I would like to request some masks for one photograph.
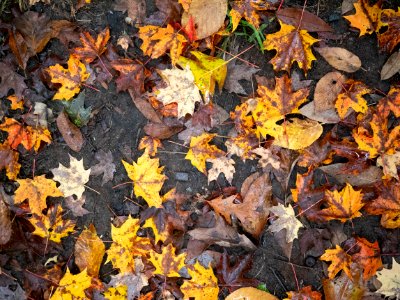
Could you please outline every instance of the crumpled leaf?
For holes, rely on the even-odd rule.
[[[343,17],[350,22],[351,26],[356,28],[360,30],[360,36],[367,34],[370,34],[374,32],[378,32],[382,25],[380,21],[380,17],[381,13],[380,4],[379,2],[372,6],[370,6],[368,0],[358,0],[358,2],[353,4],[357,12],[353,15]]]
[[[390,269],[386,269],[386,268],[382,270],[377,272],[377,278],[382,284],[382,285],[377,291],[377,292],[385,295],[386,296],[390,297],[394,296],[398,298],[400,297],[400,264],[398,263],[393,259],[392,262],[392,268]]]
[[[22,203],[24,200],[28,199],[30,208],[32,213],[39,215],[41,215],[43,210],[47,207],[46,202],[47,197],[62,197],[63,193],[56,187],[56,183],[54,180],[46,178],[44,174],[40,176],[36,176],[32,179],[18,179],[16,180],[19,185],[18,189],[15,191],[15,195],[14,200],[16,204]]]
[[[206,161],[211,163],[212,164],[212,168],[208,171],[208,181],[209,183],[214,180],[217,180],[220,173],[224,174],[227,181],[231,184],[233,179],[233,176],[235,172],[234,160],[228,157],[224,156],[220,156],[216,158],[207,159]]]
[[[85,294],[85,290],[92,286],[92,282],[91,284],[92,279],[87,273],[86,269],[82,271],[78,274],[74,275],[71,274],[68,267],[67,270],[63,277],[60,281],[57,288],[54,293],[49,300],[60,300],[67,299],[82,300],[87,299]]]
[[[67,63],[69,67],[66,69],[59,64],[57,64],[46,69],[48,73],[51,78],[51,82],[61,84],[61,86],[55,95],[54,94],[53,100],[71,100],[80,90],[81,84],[87,80],[90,76],[86,69],[85,65],[77,58],[71,54]]]
[[[196,167],[199,171],[207,175],[206,168],[206,159],[213,159],[224,155],[225,153],[214,145],[210,145],[209,143],[217,134],[204,133],[196,137],[191,138],[189,150],[184,158],[191,161],[192,165]]]
[[[227,91],[231,93],[242,94],[247,94],[239,81],[242,80],[246,80],[251,81],[253,74],[259,72],[259,69],[253,67],[246,64],[238,64],[235,62],[229,62],[227,68],[227,74],[225,82],[224,87]]]
[[[218,299],[219,288],[218,285],[218,281],[214,274],[213,270],[210,265],[206,268],[201,265],[197,260],[194,265],[187,268],[188,272],[191,277],[190,281],[186,279],[180,288],[184,296],[184,300],[188,300],[191,298],[203,299],[207,299],[211,300],[214,299]]]
[[[278,219],[273,221],[271,225],[269,226],[268,230],[272,232],[276,233],[286,228],[286,242],[289,243],[293,242],[294,239],[298,238],[298,232],[301,227],[304,227],[302,223],[296,218],[293,208],[290,204],[286,207],[280,203],[276,206],[270,207],[269,211],[273,213]]]
[[[153,265],[156,268],[153,273],[154,275],[158,274],[167,277],[180,277],[182,276],[178,273],[180,269],[182,269],[185,265],[186,254],[182,253],[176,256],[176,249],[171,243],[166,246],[162,247],[162,254],[158,253],[153,250],[149,253],[149,260]]]
[[[100,58],[100,56],[104,53],[107,48],[106,46],[110,37],[110,32],[108,26],[98,35],[96,40],[89,34],[91,33],[85,32],[81,33],[80,38],[81,44],[82,42],[83,47],[75,48],[73,52],[76,57],[85,63],[89,63],[93,62],[96,58]]]
[[[325,47],[323,48],[315,48],[318,52],[331,66],[338,70],[344,71],[350,73],[355,72],[361,68],[361,61],[358,56],[357,56],[351,52],[344,48],[336,47]]]
[[[351,270],[350,269],[350,265],[352,261],[351,256],[344,251],[339,245],[336,245],[336,249],[329,249],[325,250],[325,252],[320,258],[321,260],[326,261],[330,261],[332,262],[330,266],[328,268],[328,275],[330,279],[333,279],[339,271],[343,270],[347,275],[350,278],[352,278]]]
[[[16,180],[17,176],[19,173],[21,166],[18,162],[19,157],[19,153],[16,151],[12,150],[10,146],[6,140],[3,144],[0,144],[0,171],[5,168],[6,172],[6,176],[11,180]]]
[[[274,58],[270,61],[273,65],[275,71],[286,71],[289,73],[292,65],[296,60],[301,70],[302,68],[305,73],[311,68],[312,61],[316,59],[311,50],[311,46],[319,40],[314,38],[305,30],[299,30],[294,26],[280,22],[281,29],[275,33],[266,35],[266,39],[263,44],[266,50],[276,50],[277,52]]]
[[[66,167],[60,163],[58,168],[51,169],[51,171],[54,175],[54,180],[60,182],[60,186],[59,189],[63,192],[65,197],[75,195],[79,198],[81,198],[83,193],[85,190],[85,185],[89,180],[90,172],[91,172],[90,168],[85,171],[83,164],[83,159],[79,160],[69,154],[70,160],[70,168]]]
[[[350,108],[357,112],[364,113],[368,110],[367,101],[362,97],[367,94],[371,93],[371,89],[361,82],[353,80],[354,79],[349,79],[343,84],[342,91],[338,96],[336,101],[335,106],[339,115],[341,119],[345,118]]]
[[[95,157],[99,162],[91,167],[91,171],[90,175],[95,176],[97,176],[103,174],[102,183],[102,185],[112,180],[113,180],[114,174],[116,171],[116,167],[114,163],[113,162],[113,157],[111,151],[105,152],[104,150],[100,149],[100,150],[96,152]]]
[[[138,197],[142,197],[148,204],[150,208],[153,206],[157,208],[161,207],[163,201],[159,193],[164,183],[167,178],[162,172],[165,167],[159,167],[159,158],[153,158],[155,159],[150,158],[149,154],[145,152],[140,158],[139,156],[137,163],[134,162],[130,164],[122,160],[124,166],[128,174],[128,176],[133,182],[135,195]]]

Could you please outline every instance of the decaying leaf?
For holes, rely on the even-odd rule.
[[[12,233],[12,225],[10,217],[10,213],[8,207],[5,203],[2,196],[0,190],[0,241],[0,245],[1,245],[8,244],[6,243],[10,240]],[[1,190],[3,188],[1,187],[0,187]]]
[[[356,263],[362,268],[363,272],[363,279],[366,280],[370,279],[371,277],[375,275],[376,271],[382,267],[381,253],[377,240],[373,243],[369,242],[368,240],[364,238],[357,237],[351,241],[355,241],[354,242],[354,247],[360,248],[358,252],[352,255],[352,260]],[[347,244],[352,248],[353,246],[352,244]]]
[[[135,90],[139,94],[144,92],[145,69],[143,65],[136,62],[130,59],[119,59],[111,62],[111,66],[121,74],[116,80],[117,88],[117,92],[125,91],[131,88]]]
[[[65,205],[66,205],[68,209],[70,209],[73,215],[77,217],[81,217],[89,213],[91,213],[82,206],[84,205],[86,200],[86,196],[84,195],[82,195],[82,197],[76,199],[75,200],[73,196],[69,196],[65,198]]]
[[[88,123],[91,116],[91,108],[90,106],[86,108],[85,107],[84,102],[86,97],[86,93],[83,91],[74,99],[71,101],[63,101],[63,104],[65,108],[65,111],[68,115],[71,120],[76,126],[81,127],[85,126]]]
[[[258,147],[258,148],[251,150],[251,152],[259,156],[260,156],[260,158],[257,165],[265,170],[271,167],[276,170],[280,170],[281,166],[278,156],[272,153],[272,151],[263,147]]]
[[[24,80],[25,78],[17,73],[15,71],[13,67],[9,65],[4,62],[0,62],[0,97],[4,97],[8,95],[9,90],[13,88],[14,92],[18,99],[21,99],[23,96],[23,92],[28,88]]]
[[[400,51],[397,51],[392,54],[386,62],[382,68],[381,73],[381,80],[386,80],[390,78],[400,71]]]
[[[314,95],[315,111],[318,113],[335,108],[335,101],[340,92],[343,90],[343,86],[346,80],[345,76],[339,72],[329,72],[322,77],[318,82],[315,89]]]
[[[397,151],[393,154],[386,154],[377,158],[376,165],[383,168],[383,172],[385,176],[385,178],[392,178],[392,177],[398,180],[399,179],[398,174],[397,168],[400,164],[400,151]]]
[[[289,299],[297,300],[301,300],[299,299],[306,300],[320,300],[322,299],[322,295],[321,293],[317,291],[313,291],[311,286],[306,286],[296,292],[293,291],[287,292],[288,298],[283,299],[286,300],[291,300]]]
[[[96,40],[89,34],[91,33],[85,32],[81,33],[80,38],[81,44],[82,42],[83,47],[79,47],[74,49],[74,54],[77,58],[86,63],[92,63],[95,59],[100,57],[106,50],[106,46],[110,37],[110,33],[109,28],[106,28],[98,35]]]
[[[91,167],[91,171],[90,175],[95,176],[97,176],[103,174],[102,183],[102,185],[114,179],[114,174],[116,171],[116,167],[114,163],[113,162],[113,157],[111,151],[105,152],[104,150],[100,149],[95,155],[96,160],[100,161],[99,162]]]
[[[271,225],[269,226],[268,230],[272,232],[276,233],[284,229],[286,230],[286,242],[289,243],[293,242],[294,239],[298,238],[298,231],[303,225],[296,217],[293,208],[290,204],[286,207],[279,203],[278,206],[269,207],[269,211],[273,213],[278,219],[273,221]]]
[[[292,25],[299,29],[304,30],[311,32],[333,32],[334,30],[324,21],[316,15],[302,8],[290,7],[286,7],[288,8],[279,9],[276,14],[280,21],[286,24]],[[279,2],[278,0],[274,2]]]
[[[90,168],[85,171],[83,164],[83,159],[79,160],[69,154],[70,160],[70,168],[66,167],[60,163],[58,168],[51,169],[51,171],[54,175],[54,180],[60,182],[60,190],[64,195],[66,197],[74,195],[81,199],[83,193],[85,190],[85,185],[89,180],[90,172],[91,172]]]
[[[207,159],[206,161],[211,163],[212,164],[212,168],[208,171],[208,182],[210,182],[214,180],[217,180],[220,173],[224,174],[227,181],[231,184],[232,182],[235,171],[234,160],[228,157],[224,156],[220,156],[216,158]]]
[[[381,20],[381,26],[387,26],[387,29],[383,33],[379,33],[378,36],[379,45],[381,49],[389,53],[393,51],[400,42],[400,9],[397,7],[397,11],[390,9],[383,9],[380,16]]]
[[[83,136],[79,128],[72,123],[65,112],[61,112],[59,116],[58,116],[56,120],[57,126],[66,143],[73,151],[78,152],[80,151],[83,145],[84,141]]]
[[[75,275],[71,274],[68,267],[67,270],[63,277],[60,281],[57,288],[54,293],[49,300],[69,299],[82,300],[87,299],[85,292],[85,290],[89,288],[92,284],[92,279],[87,273],[86,269]]]
[[[349,51],[343,48],[337,47],[326,47],[322,48],[315,48],[327,62],[333,67],[338,70],[344,71],[350,73],[355,72],[361,68],[361,60],[355,55]]]
[[[377,291],[377,292],[385,295],[386,296],[390,297],[394,296],[398,298],[400,297],[400,264],[398,263],[393,259],[392,262],[392,268],[390,269],[386,269],[386,268],[382,270],[377,272],[377,278],[382,284],[382,285]]]
[[[149,260],[153,265],[156,269],[154,270],[153,274],[157,274],[162,275],[166,277],[181,277],[181,275],[177,272],[185,266],[185,262],[186,254],[182,253],[176,256],[176,249],[172,244],[168,244],[162,248],[162,254],[158,253],[153,250],[149,253]]]
[[[116,11],[120,11],[124,13],[127,12],[128,17],[132,20],[132,22],[142,23],[144,20],[146,16],[146,2],[143,0],[119,0],[114,4],[114,8]]]
[[[239,81],[242,80],[246,80],[251,81],[253,73],[254,74],[260,71],[258,69],[245,64],[238,64],[235,62],[229,62],[227,68],[227,74],[225,82],[224,87],[227,91],[231,93],[242,94],[247,94]]]
[[[138,148],[139,150],[143,150],[147,153],[152,157],[156,155],[158,150],[158,148],[162,148],[163,147],[160,139],[151,137],[152,136],[144,136],[140,141]]]

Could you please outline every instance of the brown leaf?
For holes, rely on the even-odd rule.
[[[7,96],[10,89],[14,89],[14,93],[18,99],[23,99],[23,92],[28,88],[24,81],[25,78],[14,71],[14,68],[4,62],[0,62],[0,98]]]
[[[144,93],[144,81],[145,77],[143,65],[136,63],[130,59],[119,59],[111,62],[111,66],[121,74],[116,80],[117,88],[117,92],[124,91],[130,89],[134,89],[138,95]]]
[[[326,47],[322,48],[315,48],[324,59],[333,67],[338,70],[344,71],[350,73],[355,72],[361,68],[361,60],[354,54],[347,50],[343,48],[337,47]]]
[[[0,245],[3,245],[7,243],[10,239],[12,233],[11,222],[9,214],[9,210],[7,206],[2,198],[2,194],[0,192]]]
[[[73,151],[78,152],[80,151],[83,145],[84,140],[82,134],[77,126],[74,125],[69,119],[66,113],[62,112],[57,118],[56,120],[57,126],[64,139],[67,144]]]
[[[149,102],[142,98],[137,95],[136,91],[132,89],[128,89],[128,91],[130,95],[133,102],[138,110],[150,121],[154,123],[162,123],[162,120],[153,108]]]
[[[393,53],[389,58],[382,68],[381,73],[381,80],[386,80],[390,78],[400,71],[400,51],[396,51],[398,52]]]
[[[330,72],[323,76],[318,82],[316,86],[314,94],[315,110],[318,113],[331,109],[335,109],[335,101],[340,92],[342,91],[343,85],[346,80],[345,76],[338,72]]]
[[[17,176],[19,173],[21,166],[18,162],[19,157],[19,153],[17,151],[13,151],[10,146],[7,142],[2,143],[4,144],[0,144],[0,170],[6,169],[6,175],[10,180],[14,180],[18,177]]]
[[[145,125],[144,130],[146,134],[151,136],[155,138],[164,139],[166,139],[181,131],[184,128],[181,126],[169,126],[163,123],[149,123]]]
[[[96,40],[89,34],[91,33],[85,32],[81,33],[80,38],[83,47],[79,47],[74,49],[74,55],[82,61],[86,63],[91,63],[97,58],[98,58],[105,52],[108,41],[110,37],[110,33],[109,28],[105,28],[97,37]]]
[[[90,213],[89,211],[82,207],[85,203],[86,197],[87,196],[83,195],[79,198],[74,200],[74,196],[69,196],[65,198],[65,203],[68,209],[70,209],[72,213],[75,217],[80,217]]]
[[[116,167],[114,163],[113,162],[113,157],[111,151],[105,152],[104,150],[100,149],[100,150],[96,152],[95,157],[99,162],[91,167],[91,174],[89,175],[97,176],[101,174],[103,174],[102,183],[102,185],[112,180],[116,171]]]
[[[117,0],[115,4],[114,5],[114,10],[119,11],[123,13],[127,12],[128,16],[132,21],[130,22],[137,23],[143,23],[144,20],[146,16],[146,2],[143,0]]]
[[[286,8],[278,10],[276,14],[280,20],[287,24],[289,24],[299,28],[305,30],[312,32],[332,32],[334,31],[327,23],[317,16],[307,11],[300,8]],[[301,21],[300,26],[298,25]]]
[[[239,81],[242,80],[246,80],[251,81],[252,75],[258,72],[260,70],[246,64],[238,64],[234,62],[230,62],[228,65],[228,69],[227,76],[225,82],[224,87],[228,92],[232,93],[243,94],[247,94]]]

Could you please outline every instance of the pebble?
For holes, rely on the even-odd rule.
[[[189,180],[189,176],[188,173],[182,172],[176,172],[175,175],[175,179],[179,181],[183,181],[187,182]]]

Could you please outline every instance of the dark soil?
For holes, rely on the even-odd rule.
[[[126,199],[132,197],[132,184],[121,184],[129,181],[121,161],[135,162],[141,154],[137,149],[139,141],[144,135],[143,127],[148,122],[139,110],[135,107],[128,93],[117,93],[113,81],[107,90],[100,87],[100,93],[86,88],[86,106],[91,106],[95,114],[82,130],[86,142],[80,153],[74,153],[64,142],[57,128],[53,124],[51,129],[54,141],[35,156],[29,153],[21,156],[22,168],[20,178],[32,177],[32,171],[36,174],[48,174],[50,169],[58,167],[58,163],[68,166],[69,154],[83,160],[86,169],[97,163],[93,155],[99,150],[111,151],[117,168],[113,181],[101,186],[101,176],[91,177],[87,185],[92,189],[85,189],[86,201],[85,208],[92,213],[78,219],[78,229],[93,223],[103,240],[111,240],[110,232],[111,220],[117,216],[128,215],[139,217],[140,207]],[[322,253],[313,253],[312,249],[304,256],[296,239],[290,263],[270,232],[265,232],[258,243],[259,247],[253,255],[253,266],[248,275],[265,283],[268,290],[279,297],[286,297],[286,291],[296,290],[296,280],[301,286],[310,285],[320,291],[322,279],[327,277],[318,256]],[[352,75],[354,79],[360,80],[378,91],[387,92],[391,83],[399,80],[399,74],[386,82],[380,81],[380,71],[388,56],[378,50],[376,35],[358,36],[358,32],[350,30],[347,22],[341,16],[340,1],[314,0],[307,2],[307,10],[319,15],[341,35],[341,39],[324,41],[327,45],[344,47],[361,58],[363,68]],[[161,166],[165,166],[165,172],[169,179],[164,185],[163,193],[175,186],[179,192],[194,196],[198,193],[206,195],[215,190],[219,190],[230,185],[222,176],[218,181],[208,185],[206,177],[194,168],[181,152],[185,152],[185,148],[165,140],[163,151],[159,154]],[[104,0],[96,0],[91,4],[77,12],[75,20],[83,30],[96,34],[108,26],[111,31],[111,40],[114,45],[122,32],[132,36],[137,30],[124,22],[125,15],[112,10],[112,1]],[[354,228],[347,224],[344,228],[345,234],[367,237],[370,241],[386,239],[386,234],[379,225],[379,217],[365,217],[354,223]],[[263,54],[255,47],[242,56],[242,58],[261,67],[259,74],[271,78],[275,76],[272,67],[268,62],[272,55],[267,52]],[[34,9],[47,15],[53,19],[71,19],[69,5],[62,0],[54,0],[52,6],[36,5]],[[256,162],[244,163],[240,160],[236,160],[236,173],[232,185],[239,188],[245,179],[256,170]],[[240,97],[223,91],[215,96],[213,101],[229,112],[240,102]],[[316,52],[317,59],[307,77],[316,83],[323,75],[333,70]],[[51,54],[66,58],[69,52],[58,42],[52,39],[41,57]],[[75,236],[63,240],[63,250],[62,257],[66,260],[72,255]],[[62,109],[61,104],[46,99],[46,103],[57,115]],[[285,7],[303,7],[304,0],[285,0]],[[331,229],[324,225],[309,224],[319,234],[323,231],[329,235]],[[135,39],[135,48],[130,50],[133,56],[140,54],[140,39]],[[243,39],[237,39],[235,43],[239,43],[239,51],[246,49],[250,45]],[[188,173],[188,181],[180,181],[176,179],[177,172]],[[219,126],[216,131],[222,135],[226,135],[230,126]],[[17,259],[29,266],[29,258],[21,253]],[[252,93],[252,83],[242,82],[248,93]],[[12,194],[16,187],[10,183],[6,183],[7,191]],[[400,0],[390,2],[391,7],[400,6]],[[175,135],[170,141],[181,143]],[[6,177],[2,174],[0,181],[6,182]],[[101,270],[104,276],[110,271]],[[295,187],[292,179],[290,187]]]

